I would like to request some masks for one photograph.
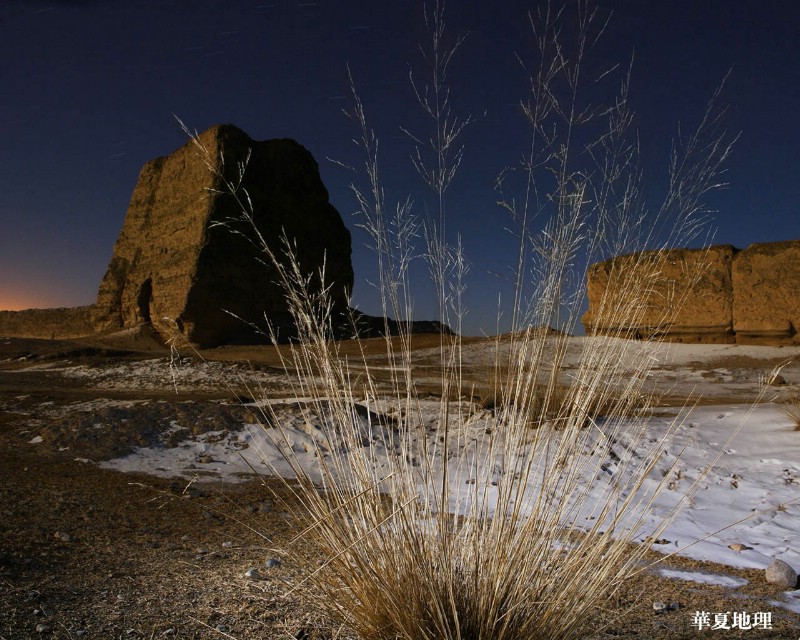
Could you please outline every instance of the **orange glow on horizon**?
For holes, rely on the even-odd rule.
[[[47,309],[83,306],[95,302],[95,288],[91,287],[87,290],[81,283],[67,282],[66,284],[46,278],[38,279],[27,274],[19,278],[5,277],[0,277],[0,311],[17,311],[31,309]]]
[[[32,309],[38,309],[55,308],[73,306],[81,306],[78,304],[72,304],[50,299],[43,295],[23,295],[17,295],[4,293],[0,293],[0,311],[16,311]]]
[[[53,305],[48,305],[40,300],[20,298],[0,297],[0,311],[16,311],[37,308],[47,308]]]

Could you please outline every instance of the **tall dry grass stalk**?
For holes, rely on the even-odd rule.
[[[386,342],[383,357],[347,358],[334,341],[327,293],[311,287],[312,278],[255,232],[254,240],[276,267],[299,333],[285,361],[294,396],[307,398],[308,420],[321,424],[326,440],[316,448],[316,469],[301,465],[296,444],[274,416],[265,416],[295,477],[286,481],[304,507],[293,512],[303,529],[298,540],[317,549],[325,561],[294,588],[306,590],[317,605],[361,639],[495,640],[575,639],[595,627],[594,615],[637,569],[647,547],[628,544],[647,535],[657,538],[667,522],[644,528],[650,509],[661,487],[648,482],[666,441],[646,442],[641,420],[653,403],[643,384],[661,345],[629,340],[664,284],[660,276],[666,248],[695,236],[705,193],[719,185],[720,168],[731,142],[718,127],[716,94],[696,132],[677,143],[669,167],[669,188],[661,208],[649,213],[640,194],[641,175],[628,100],[628,74],[623,73],[618,94],[609,106],[598,108],[582,96],[582,87],[613,77],[613,69],[592,78],[585,77],[586,58],[605,27],[584,2],[578,2],[576,22],[565,31],[566,12],[548,8],[530,17],[534,63],[524,63],[531,94],[521,103],[531,133],[528,155],[498,179],[502,206],[508,211],[520,242],[513,270],[515,297],[511,306],[511,332],[487,347],[494,393],[492,411],[476,411],[465,367],[470,353],[457,336],[442,336],[438,361],[441,399],[427,399],[418,389],[410,331]],[[415,140],[431,140],[431,163],[421,143],[413,160],[434,193],[439,209],[429,225],[414,218],[409,201],[390,209],[383,198],[377,140],[368,125],[365,108],[355,90],[352,116],[359,129],[365,186],[352,188],[378,257],[384,315],[409,318],[413,303],[409,273],[415,238],[423,228],[442,320],[458,325],[466,264],[458,243],[448,244],[446,195],[462,157],[456,140],[470,118],[457,119],[450,111],[446,78],[456,48],[443,48],[444,6],[437,3],[427,17],[432,36],[430,90],[415,76],[414,89],[434,125],[433,135],[414,134]],[[576,326],[585,292],[584,267],[595,259],[650,248],[610,275],[609,286],[595,313],[600,326],[616,327],[616,335],[587,337],[576,359],[568,333]],[[226,187],[241,202],[244,218],[253,219],[248,198],[229,178]],[[550,325],[562,331],[553,333],[536,329]]]
[[[793,423],[796,431],[800,431],[800,397],[795,395],[787,399],[781,408],[782,413]]]

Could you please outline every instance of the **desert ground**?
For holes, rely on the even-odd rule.
[[[348,630],[335,627],[291,588],[322,560],[305,548],[290,513],[293,498],[286,486],[246,460],[256,436],[244,436],[244,425],[257,421],[255,399],[274,402],[288,422],[297,416],[298,403],[273,347],[228,347],[200,352],[171,353],[141,330],[87,341],[0,340],[0,639],[49,638],[348,638]],[[701,397],[696,430],[722,428],[758,399],[754,430],[725,450],[727,468],[717,464],[708,500],[728,500],[727,511],[749,500],[762,500],[766,512],[687,551],[673,556],[639,574],[598,617],[597,638],[800,638],[800,594],[765,582],[766,559],[776,555],[799,564],[800,506],[790,500],[800,497],[800,435],[780,410],[800,392],[800,348],[677,345],[656,368],[652,384],[662,390],[660,401],[664,412],[677,411],[687,397]],[[695,613],[770,612],[771,628],[713,630],[693,625]],[[433,370],[438,338],[421,336],[414,343],[420,384],[425,384],[426,366]],[[483,339],[465,340],[467,374],[479,379],[485,369]],[[773,429],[781,441],[777,451],[763,453],[758,429]],[[698,515],[683,522],[674,535],[692,535],[692,526],[708,526]],[[777,365],[784,365],[776,384],[765,387],[761,383]],[[651,552],[652,561],[663,559],[664,548]],[[442,391],[430,377],[431,398]],[[672,605],[664,612],[653,608],[658,601]]]

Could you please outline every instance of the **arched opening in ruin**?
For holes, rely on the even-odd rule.
[[[149,278],[144,281],[140,287],[137,299],[137,318],[140,323],[151,322],[152,285],[152,280]]]

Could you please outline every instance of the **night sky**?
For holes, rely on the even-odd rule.
[[[365,234],[357,228],[349,174],[329,159],[361,163],[351,140],[358,132],[340,111],[351,106],[347,64],[379,140],[388,202],[412,196],[416,210],[424,216],[430,199],[410,165],[413,146],[399,127],[424,127],[408,79],[409,66],[425,74],[416,44],[428,42],[420,3],[412,0],[83,0],[43,1],[1,0],[0,5],[0,133],[0,309],[92,304],[123,220],[141,166],[153,157],[169,154],[187,140],[173,116],[199,131],[218,123],[235,123],[256,140],[290,136],[308,148],[317,160],[330,197],[353,234],[354,303],[368,313],[378,312],[374,292],[366,280],[375,276]],[[723,97],[729,109],[726,125],[741,136],[725,175],[731,186],[709,199],[716,210],[714,242],[745,247],[753,243],[800,238],[800,3],[793,0],[615,0],[597,4],[612,17],[595,64],[634,61],[631,92],[649,190],[663,187],[669,144],[679,124],[694,125],[712,92],[730,69]],[[495,204],[494,179],[502,169],[517,162],[527,145],[527,129],[518,104],[526,97],[527,79],[514,54],[527,58],[531,40],[526,14],[536,1],[448,0],[446,18],[450,34],[468,34],[451,68],[451,98],[456,112],[476,118],[463,137],[465,160],[450,192],[448,229],[461,233],[470,266],[465,333],[494,333],[498,293],[510,295],[504,279],[514,242],[505,231],[508,216]],[[417,319],[436,317],[433,300],[423,285],[414,310]]]

